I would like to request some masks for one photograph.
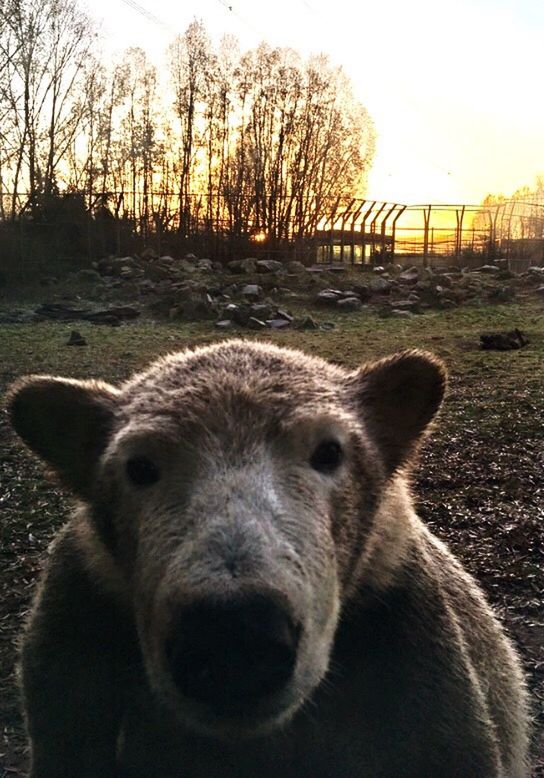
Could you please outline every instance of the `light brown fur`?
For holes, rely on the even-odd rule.
[[[439,406],[445,386],[444,368],[434,357],[409,351],[351,373],[318,359],[267,344],[233,341],[165,357],[118,389],[105,385],[31,376],[14,386],[9,403],[14,428],[80,498],[81,505],[54,545],[24,641],[22,665],[26,712],[33,751],[32,778],[60,776],[105,776],[193,778],[386,778],[439,776],[520,778],[527,774],[527,714],[524,683],[518,658],[474,581],[415,515],[405,474]],[[225,599],[257,591],[284,603],[302,626],[294,679],[272,699],[256,705],[250,717],[222,717],[179,696],[166,669],[163,650],[181,609],[205,596]],[[308,463],[320,442],[335,439],[345,456],[333,473],[316,472]],[[141,455],[159,471],[158,483],[138,488],[126,480],[126,460]]]

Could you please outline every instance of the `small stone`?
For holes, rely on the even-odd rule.
[[[219,329],[228,329],[232,327],[232,321],[228,319],[224,319],[226,320],[220,320],[215,323],[215,327]]]
[[[294,317],[286,311],[282,309],[278,309],[277,312],[277,318],[279,319],[283,319],[290,323],[294,322]]]
[[[419,279],[419,269],[413,265],[412,267],[405,271],[401,273],[398,277],[399,281],[410,284],[415,284]]]
[[[311,316],[306,316],[298,322],[296,324],[297,329],[304,330],[314,330],[319,329],[319,325],[317,321]]]
[[[158,258],[158,256],[157,252],[153,249],[149,247],[147,247],[141,252],[140,256],[144,259],[149,260],[153,260]]]
[[[196,271],[196,267],[194,263],[188,259],[193,256],[196,261],[196,257],[193,255],[186,255],[188,256],[178,261],[176,264],[177,269],[181,270],[185,272],[192,273]]]
[[[362,305],[360,299],[355,297],[346,297],[348,298],[339,299],[337,302],[337,308],[343,311],[348,311],[348,312],[361,310]]]
[[[391,282],[381,277],[377,277],[379,278],[372,279],[369,284],[370,291],[374,294],[386,294],[390,293],[392,286]]]
[[[259,285],[253,284],[248,284],[243,288],[241,292],[242,296],[248,299],[252,299],[257,300],[262,296],[262,289]]]
[[[284,264],[276,260],[271,260],[265,259],[263,260],[257,260],[256,265],[257,272],[264,273],[271,273],[280,271],[284,269]]]
[[[267,325],[266,324],[266,323],[254,317],[249,317],[248,321],[247,322],[247,326],[252,329],[258,330],[265,329]]]
[[[334,322],[326,321],[321,323],[320,328],[321,329],[327,331],[333,330],[337,327],[336,326]]]
[[[270,329],[274,329],[278,330],[287,328],[290,326],[290,322],[284,319],[279,318],[277,319],[266,320],[266,324]]]
[[[396,311],[408,311],[413,312],[418,308],[419,302],[411,300],[402,300],[391,303],[393,310],[393,314]]]
[[[87,345],[87,341],[83,337],[78,331],[72,330],[69,338],[66,345],[71,346],[83,346]]]
[[[233,260],[228,262],[226,266],[229,272],[236,274],[246,273],[251,274],[256,272],[256,264],[257,260],[254,258],[247,258],[240,260]]]
[[[289,273],[303,273],[307,271],[306,266],[302,262],[296,261],[292,261],[287,263],[287,269]]]
[[[360,301],[367,301],[371,296],[371,292],[370,287],[366,284],[358,284],[353,287],[354,294],[362,300]]]

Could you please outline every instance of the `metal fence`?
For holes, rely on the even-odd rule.
[[[395,260],[438,265],[453,261],[468,264],[479,262],[484,258],[505,257],[517,264],[536,264],[544,262],[544,204],[513,200],[491,205],[444,204],[406,205],[368,200],[352,200],[346,203],[338,203],[331,213],[320,225],[315,237],[317,244],[317,258],[319,262],[379,263]]]
[[[283,259],[298,259],[307,263],[384,264],[393,261],[404,263],[441,265],[446,264],[474,265],[498,256],[505,257],[518,269],[544,262],[544,204],[512,200],[492,205],[408,205],[370,200],[338,198],[313,230],[276,241],[259,225],[247,223],[234,231],[226,224],[211,225],[203,213],[202,198],[195,200],[195,210],[190,220],[190,229],[181,232],[178,219],[175,228],[157,218],[143,227],[140,219],[129,210],[90,207],[81,193],[57,196],[53,204],[20,214],[17,219],[0,221],[0,270],[23,277],[33,273],[54,273],[83,266],[100,256],[141,254],[147,248],[159,255],[183,256],[190,253],[220,261],[247,256],[270,256]]]

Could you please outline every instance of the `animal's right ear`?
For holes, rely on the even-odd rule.
[[[12,426],[25,443],[54,470],[64,484],[82,498],[90,496],[95,469],[100,455],[105,448],[114,422],[118,392],[112,385],[93,381],[78,381],[47,376],[29,376],[16,383],[8,394],[7,406]]]

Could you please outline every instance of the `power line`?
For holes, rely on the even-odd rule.
[[[133,0],[122,0],[127,6],[141,15],[149,21],[169,31],[170,31],[170,27],[158,17],[139,4]]]

